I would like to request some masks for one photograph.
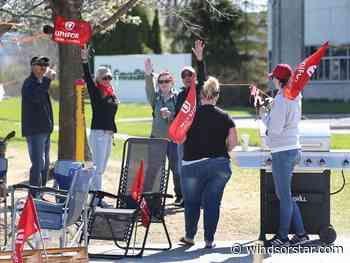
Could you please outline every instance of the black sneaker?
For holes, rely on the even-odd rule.
[[[290,239],[290,245],[293,246],[302,245],[306,243],[310,240],[309,236],[306,234],[304,234],[300,236],[296,234]]]
[[[272,239],[268,240],[265,241],[265,247],[285,247],[290,245],[290,241],[289,241],[288,237],[285,239],[281,238],[277,233]]]
[[[184,206],[184,202],[182,198],[179,197],[178,196],[174,202],[174,205],[179,207],[183,207]]]

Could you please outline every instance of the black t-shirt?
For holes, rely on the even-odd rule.
[[[229,115],[219,108],[213,105],[202,105],[197,111],[191,127],[187,134],[187,138],[184,144],[184,155],[183,160],[188,161],[196,160],[204,158],[229,157],[226,145],[226,139],[228,135],[229,129],[235,127],[235,123]]]

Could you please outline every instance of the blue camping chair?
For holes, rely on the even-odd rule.
[[[54,195],[56,198],[56,202],[52,202],[36,198],[34,200],[36,206],[40,228],[50,230],[57,230],[61,231],[60,240],[60,247],[64,247],[67,246],[66,235],[67,235],[68,227],[75,225],[77,226],[76,232],[71,241],[71,246],[74,242],[79,243],[80,241],[82,233],[85,241],[86,241],[87,222],[87,207],[88,195],[92,177],[95,172],[95,168],[84,168],[78,166],[70,168],[68,175],[63,175],[58,173],[54,174],[55,179],[58,185],[61,185],[60,189],[45,187],[36,187],[25,184],[19,184],[11,186],[12,220],[12,237],[16,236],[15,235],[16,209],[15,198],[15,190],[21,190],[34,191]],[[68,188],[68,190],[62,190],[62,188]],[[14,238],[13,240],[13,249],[14,247]]]

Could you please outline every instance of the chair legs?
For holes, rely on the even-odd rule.
[[[142,250],[139,252],[143,252],[140,254],[142,255],[144,250],[156,250],[163,251],[168,250],[172,248],[172,245],[169,233],[164,219],[162,217],[161,222],[167,239],[168,245],[167,247],[162,248],[156,247],[152,247],[146,246],[146,243],[149,230],[151,224],[147,227],[142,244],[142,247],[134,247],[134,249]],[[115,242],[118,247],[125,250],[126,248],[125,246],[121,246],[119,243]]]
[[[125,257],[142,257],[145,250],[158,250],[163,251],[171,249],[172,245],[169,233],[164,219],[160,219],[167,239],[167,246],[163,248],[155,247],[150,247],[146,246],[147,239],[149,232],[150,227],[151,223],[145,230],[144,237],[142,241],[142,246],[133,246],[135,247],[130,246],[130,245],[132,241],[132,234],[130,237],[125,246],[124,246],[117,241],[114,241],[115,245],[119,248],[123,250],[124,250],[124,254],[113,254],[115,255],[107,254],[97,254],[89,253],[89,257],[92,258],[116,259],[119,259]],[[138,253],[134,254],[129,254],[129,250],[139,250]],[[135,231],[137,231],[137,226],[135,226]],[[91,239],[88,239],[88,244],[90,240]]]

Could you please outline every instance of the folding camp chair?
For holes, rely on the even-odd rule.
[[[87,213],[88,207],[87,202],[91,179],[95,172],[95,168],[84,168],[78,167],[70,170],[71,183],[68,191],[47,187],[37,187],[25,184],[18,184],[10,187],[11,192],[12,216],[12,238],[15,237],[15,227],[17,202],[15,202],[15,191],[20,190],[24,190],[50,194],[56,196],[56,202],[52,202],[36,198],[34,200],[38,216],[40,228],[50,230],[61,230],[60,241],[60,247],[64,247],[67,245],[66,238],[68,227],[73,225],[80,221],[81,221],[71,242],[73,245],[73,242],[79,243],[79,238],[83,232],[85,240],[85,245],[87,245],[86,233],[87,231]],[[14,238],[13,239],[12,245],[14,249]]]
[[[119,254],[95,254],[89,253],[89,257],[96,258],[119,258],[125,256],[142,256],[145,249],[165,250],[170,249],[172,245],[165,222],[164,213],[166,197],[173,197],[167,194],[169,171],[168,165],[166,168],[167,140],[154,138],[129,138],[124,142],[121,172],[119,184],[118,195],[115,195],[100,191],[95,192],[93,199],[97,198],[101,199],[105,197],[116,199],[116,204],[115,208],[104,208],[97,206],[92,208],[91,213],[88,232],[88,240],[108,240],[113,241],[116,246],[125,253]],[[132,246],[132,235],[137,235],[138,231],[138,225],[140,221],[140,205],[131,198],[131,191],[135,176],[142,160],[144,161],[144,187],[142,196],[146,199],[147,205],[150,211],[150,224],[145,228],[141,246],[136,246],[135,241]],[[151,223],[161,223],[163,227],[168,244],[166,248],[153,248],[145,245]]]

